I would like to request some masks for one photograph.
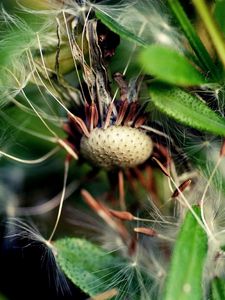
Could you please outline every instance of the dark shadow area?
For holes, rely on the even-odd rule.
[[[6,233],[5,225],[1,224],[0,229],[1,242],[0,243],[0,262],[1,270],[0,291],[6,296],[8,300],[16,300],[21,299],[25,300],[46,299],[63,299],[67,300],[72,299],[80,300],[85,299],[88,297],[77,288],[62,275],[58,276],[60,274],[57,270],[56,266],[51,258],[46,251],[46,247],[42,244],[38,242],[31,241],[26,238],[22,239],[18,238],[14,239],[5,237]]]

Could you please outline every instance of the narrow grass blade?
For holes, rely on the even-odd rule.
[[[175,16],[180,24],[180,25],[190,44],[195,52],[197,57],[198,57],[200,66],[207,72],[208,71],[210,72],[210,76],[214,79],[219,79],[219,76],[215,65],[213,61],[202,42],[198,36],[195,30],[187,16],[181,5],[178,0],[168,0],[168,3]]]

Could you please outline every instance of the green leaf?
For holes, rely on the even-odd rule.
[[[225,299],[225,281],[219,278],[215,278],[215,280],[214,278],[211,284],[211,295],[210,299],[215,300],[220,300]]]
[[[212,280],[211,287],[211,295],[210,299],[213,300],[221,300],[225,299],[225,280],[223,280],[219,278],[216,278]]]
[[[108,290],[112,278],[118,271],[118,264],[119,260],[104,251],[98,247],[83,239],[73,238],[66,238],[55,242],[55,246],[57,250],[57,254],[56,258],[58,262],[62,269],[70,280],[82,290],[89,295],[93,296]]]
[[[116,299],[121,300],[128,298],[134,300],[147,299],[152,289],[152,278],[150,273],[139,265],[138,266],[137,271],[131,262],[112,255],[106,252],[97,246],[83,239],[75,238],[67,238],[56,241],[54,245],[55,245],[57,252],[56,260],[69,279],[77,286],[86,293],[92,297],[96,295],[115,288],[118,292]]]
[[[150,91],[151,101],[159,110],[167,115],[172,118],[182,123],[191,127],[212,133],[221,136],[225,136],[225,119],[220,116],[213,111],[202,101],[196,97],[178,88],[174,88],[160,83],[153,83],[150,87]]]
[[[175,16],[180,24],[180,25],[190,44],[199,60],[199,63],[202,69],[203,69],[207,72],[209,72],[209,76],[219,80],[220,78],[216,67],[213,61],[201,40],[197,34],[191,22],[185,12],[179,0],[168,0],[168,3]]]
[[[223,33],[225,34],[225,1],[223,0],[221,1],[216,1],[215,6],[215,8],[214,12],[215,18],[219,24],[220,27]]]
[[[178,236],[174,249],[171,263],[168,275],[166,280],[163,300],[173,300],[177,299],[182,300],[203,300],[202,281],[202,276],[205,259],[207,251],[207,238],[206,234],[191,212],[189,211],[186,216]],[[193,207],[196,214],[200,217],[200,207]]]
[[[183,86],[187,86],[198,85],[206,83],[206,80],[190,62],[181,54],[174,49],[159,45],[152,45],[147,48],[142,50],[140,54],[139,60],[143,68],[146,73],[152,75],[165,82],[169,83]]]
[[[133,33],[128,30],[124,27],[118,23],[112,18],[110,16],[103,13],[99,11],[96,11],[96,17],[101,20],[101,22],[105,25],[111,30],[119,35],[125,39],[136,43],[142,46],[146,46],[147,44],[145,41]]]

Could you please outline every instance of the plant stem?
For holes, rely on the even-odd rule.
[[[214,79],[218,78],[218,74],[215,66],[210,56],[202,42],[198,36],[195,30],[183,9],[178,0],[168,0],[170,7],[180,24],[189,42],[196,54],[199,60],[199,63],[202,69],[204,69],[206,72],[209,71]]]
[[[205,2],[205,0],[192,0],[193,3],[205,26],[214,45],[218,55],[220,57],[221,61],[225,67],[225,41],[223,36],[217,25],[217,24],[214,19],[209,8]]]

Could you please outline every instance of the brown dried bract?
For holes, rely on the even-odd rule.
[[[192,179],[188,179],[186,180],[176,189],[172,195],[172,198],[175,198],[179,196],[180,194],[181,193],[190,185],[192,181],[190,180]]]
[[[157,236],[157,234],[155,230],[151,228],[141,227],[137,227],[133,229],[135,230],[134,231],[138,233],[141,233],[145,235],[153,237]]]

